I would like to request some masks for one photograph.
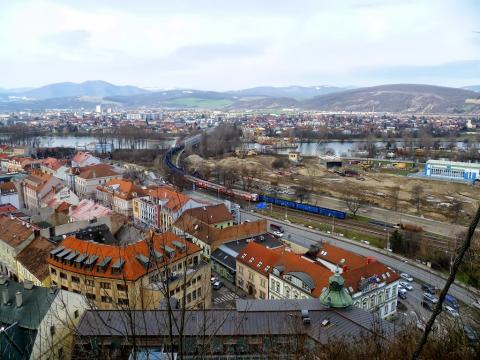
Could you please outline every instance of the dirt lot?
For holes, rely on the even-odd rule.
[[[393,205],[392,196],[392,189],[397,186],[400,188],[399,195],[398,209],[403,212],[415,214],[417,209],[412,201],[412,189],[418,184],[423,188],[421,210],[423,216],[437,220],[452,221],[452,199],[458,199],[462,204],[459,221],[465,223],[470,215],[474,213],[476,205],[480,202],[480,188],[465,184],[410,178],[406,176],[359,170],[359,176],[364,180],[359,180],[355,177],[345,177],[325,169],[315,157],[304,160],[303,166],[297,166],[291,163],[283,168],[273,169],[272,164],[276,157],[268,155],[260,155],[242,159],[235,157],[229,157],[219,160],[204,160],[193,154],[189,159],[194,167],[208,167],[212,173],[217,166],[226,169],[235,169],[244,175],[246,171],[252,171],[252,176],[267,182],[278,181],[278,185],[301,185],[319,194],[339,197],[354,194],[363,198],[373,205],[391,209]]]

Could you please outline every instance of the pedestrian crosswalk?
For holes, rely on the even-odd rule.
[[[215,304],[219,304],[225,302],[231,301],[237,299],[239,296],[237,294],[230,292],[226,294],[224,294],[221,296],[214,298],[213,301]]]

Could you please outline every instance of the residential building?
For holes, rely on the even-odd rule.
[[[201,248],[168,232],[161,234],[150,234],[148,239],[124,246],[86,241],[70,236],[63,240],[59,247],[50,252],[49,264],[52,284],[57,285],[63,289],[84,294],[92,304],[102,309],[126,308],[131,309],[157,309],[163,299],[176,300],[183,306],[190,308],[209,306],[211,301],[210,282],[210,265],[201,260]]]
[[[32,241],[17,255],[16,259],[18,279],[20,282],[31,281],[36,286],[50,287],[50,277],[49,268],[47,260],[51,251],[57,246],[44,237],[38,236]]]
[[[70,176],[69,183],[73,185],[73,190],[78,196],[86,198],[91,198],[95,196],[97,186],[106,184],[109,181],[113,179],[121,179],[121,174],[110,165],[106,164],[96,164],[78,168],[72,168]]]
[[[6,204],[10,204],[16,207],[17,209],[20,208],[20,201],[19,194],[17,188],[13,182],[7,182],[3,183],[0,183],[0,205]]]
[[[51,157],[42,160],[40,168],[42,172],[50,174],[54,176],[55,176],[59,168],[60,169],[63,165],[63,163],[59,160],[55,158]]]
[[[234,218],[223,202],[221,204],[202,206],[189,209],[184,212],[194,218],[199,220],[213,227],[222,229],[234,225]]]
[[[37,209],[42,207],[42,203],[46,204],[52,197],[56,193],[64,187],[63,181],[51,175],[38,170],[33,170],[27,177],[22,180],[21,185],[23,193],[23,198],[24,206],[28,209]]]
[[[30,223],[19,219],[11,215],[10,216],[4,215],[0,215],[0,274],[4,274],[11,277],[17,276],[17,271],[16,258],[20,252],[32,242],[35,237],[35,230]]]
[[[32,360],[67,359],[71,357],[74,330],[78,325],[87,305],[81,295],[58,289],[33,286],[32,282],[26,281],[22,284],[0,276],[0,290],[2,297],[0,304],[0,359],[28,359]]]
[[[440,178],[464,181],[472,183],[475,183],[476,181],[480,181],[480,163],[471,163],[450,161],[436,160],[428,160],[424,167],[424,175],[434,178]]]
[[[111,216],[113,214],[112,210],[101,205],[97,203],[93,200],[87,199],[83,199],[76,205],[71,206],[69,210],[70,221],[73,222],[79,221],[90,220]]]
[[[144,195],[145,190],[131,181],[120,179],[114,179],[109,181],[104,185],[97,186],[96,195],[96,200],[109,207],[114,211],[126,216],[133,216],[133,199]]]
[[[29,170],[35,168],[39,168],[40,166],[41,160],[34,160],[33,158],[27,157],[11,157],[8,161],[4,166],[8,172],[20,172]]]
[[[175,223],[172,230],[177,234],[185,237],[202,248],[204,257],[210,258],[211,253],[217,249],[222,244],[232,241],[246,239],[265,234],[267,233],[267,224],[266,220],[262,220],[241,224],[231,226],[221,229],[203,222],[195,218],[188,214],[183,214]]]
[[[237,256],[236,261],[236,285],[244,291],[258,299],[269,299],[269,274],[273,269],[279,259],[284,255],[286,250],[285,246],[281,246],[274,249],[270,249],[256,242],[249,242],[240,252]]]
[[[153,228],[160,231],[167,231],[171,230],[172,226],[175,222],[186,210],[198,207],[204,206],[205,204],[198,202],[183,194],[178,192],[171,186],[165,185],[159,187],[151,188],[147,190],[148,195],[143,197],[137,198],[133,200],[133,215],[135,223],[140,226],[147,228]]]
[[[254,242],[266,248],[273,249],[278,248],[283,246],[284,243],[270,233],[265,233],[267,234],[260,235],[250,238],[241,240],[237,240],[220,245],[217,249],[212,252],[210,258],[211,258],[213,270],[224,279],[235,285],[237,277],[242,277],[243,273],[242,269],[242,275],[237,275],[238,271],[236,261],[238,255],[249,243]],[[245,292],[249,292],[249,288],[244,288]],[[268,282],[268,275],[267,277],[267,284]],[[253,290],[252,293],[256,294]]]
[[[84,167],[92,165],[100,164],[101,160],[98,158],[92,155],[91,153],[83,151],[78,151],[74,156],[71,161],[71,166],[74,167]]]
[[[161,349],[170,349],[173,345],[174,357],[179,350],[179,338],[175,335],[171,339],[167,324],[170,314],[177,324],[185,318],[185,325],[182,334],[183,354],[186,358],[237,359],[264,359],[269,358],[298,359],[301,353],[305,359],[313,359],[322,353],[322,347],[333,344],[340,339],[356,339],[361,336],[378,335],[387,340],[394,337],[393,325],[383,320],[378,321],[372,314],[351,306],[326,306],[317,299],[294,300],[251,300],[237,299],[236,309],[189,310],[185,313],[178,311],[159,310],[147,311],[134,315],[133,320],[121,311],[88,310],[79,325],[72,359],[78,360],[90,360],[92,356],[111,359],[136,358],[150,358],[167,359],[169,354],[162,353]],[[133,328],[119,325],[112,332],[110,324],[125,324],[132,324]],[[90,346],[94,341],[95,349]]]

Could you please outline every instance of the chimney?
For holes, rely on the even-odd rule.
[[[22,292],[18,291],[16,293],[16,307],[19,308],[22,306],[23,299],[22,296]]]
[[[7,305],[8,303],[8,291],[7,289],[3,289],[2,294],[2,301],[3,305]]]
[[[34,284],[33,283],[33,282],[29,280],[25,280],[23,283],[24,287],[24,289],[29,290],[33,289]]]

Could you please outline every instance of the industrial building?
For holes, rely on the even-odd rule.
[[[473,183],[476,181],[480,180],[479,171],[480,173],[480,164],[478,163],[455,162],[451,161],[433,160],[428,160],[425,165],[424,172],[424,176],[437,177],[447,179],[458,180],[462,180]]]

